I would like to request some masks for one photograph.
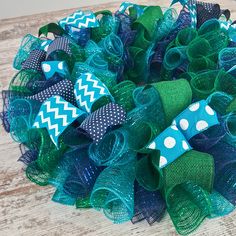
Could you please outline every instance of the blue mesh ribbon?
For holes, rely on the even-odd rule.
[[[216,112],[209,106],[205,100],[200,101],[192,104],[176,117],[173,121],[171,126],[166,129],[153,140],[148,146],[148,148],[153,149],[157,149],[161,151],[159,167],[162,168],[166,166],[171,163],[183,154],[188,151],[192,149],[191,145],[187,141],[194,136],[215,125],[219,124]]]
[[[43,103],[37,116],[32,127],[33,128],[47,128],[50,137],[53,142],[57,147],[58,145],[58,141],[59,137],[68,126],[70,124],[79,117],[84,116],[85,112],[77,108],[63,99],[59,96],[52,96],[47,100]]]
[[[166,204],[159,191],[149,191],[145,189],[137,183],[136,182],[135,189],[134,198],[135,200],[134,215],[131,220],[133,224],[141,221],[145,219],[150,225],[151,225],[157,221],[159,222],[162,218],[165,212],[166,208]]]

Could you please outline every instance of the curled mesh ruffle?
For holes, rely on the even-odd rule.
[[[103,210],[104,214],[111,220],[115,223],[121,223],[131,219],[133,215],[134,209],[134,180],[135,176],[134,167],[134,163],[130,162],[124,166],[110,167],[106,168],[99,176],[92,191],[90,200],[93,207],[98,210]]]

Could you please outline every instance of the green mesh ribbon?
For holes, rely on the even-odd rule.
[[[191,103],[192,97],[192,91],[188,82],[189,81],[183,80],[185,79],[181,79],[179,80],[173,81],[159,82],[152,85],[156,88],[155,89],[159,92],[164,110],[165,117],[166,121],[166,125],[170,125],[174,117],[175,117]]]
[[[65,32],[58,24],[54,23],[50,23],[46,25],[41,27],[39,30],[38,34],[39,36],[43,35],[47,37],[48,35],[48,33],[53,33],[53,34],[58,36],[62,36]]]
[[[162,171],[159,169],[160,153],[159,151],[155,150],[148,154],[147,154],[139,160],[136,164],[136,178],[140,185],[142,186],[149,191],[154,191],[161,188],[163,183],[162,175]]]
[[[156,27],[157,21],[163,17],[162,11],[160,7],[158,6],[150,6],[146,7],[143,14],[134,22],[133,27],[136,29],[141,28],[140,30],[145,32],[144,35],[145,39],[149,41],[153,40],[156,36]],[[136,46],[143,48],[145,47],[145,46],[136,42],[135,45]]]
[[[48,183],[49,179],[53,177],[54,172],[60,159],[63,155],[67,148],[63,143],[62,141],[60,142],[58,150],[57,148],[53,143],[50,138],[46,130],[42,129],[41,129],[37,132],[39,132],[40,138],[38,145],[39,149],[39,154],[36,161],[33,162],[29,164],[26,170],[26,174],[29,179],[33,182],[37,184],[42,186],[50,184]]]
[[[191,232],[198,227],[198,226],[207,215],[209,214],[207,206],[207,202],[205,196],[207,193],[212,191],[214,178],[214,164],[212,156],[208,154],[198,152],[193,150],[184,154],[174,162],[163,169],[163,190],[167,204],[167,209],[175,226],[177,230],[180,234],[187,234]]]
[[[132,81],[127,81],[129,80],[125,81],[124,81],[114,86],[111,91],[112,95],[114,98],[116,103],[120,105],[127,111],[129,111],[133,109],[134,107],[134,103],[133,99],[132,94],[136,86]]]
[[[41,74],[36,71],[30,70],[21,70],[15,75],[11,81],[9,86],[9,90],[11,90],[15,92],[22,93],[30,95],[32,95],[32,91],[27,88],[27,84],[30,82],[37,81],[42,81],[43,79]]]
[[[133,58],[134,64],[133,68],[127,71],[128,78],[138,84],[143,78],[147,72],[147,60],[150,56],[150,52],[154,45],[153,41],[157,38],[158,33],[157,30],[157,26],[158,26],[157,22],[162,19],[163,15],[161,8],[158,6],[149,6],[144,9],[143,13],[133,24],[133,28],[138,31],[138,33],[135,38],[133,45],[129,48],[129,52]]]
[[[111,15],[113,14],[109,11],[100,11],[95,14],[97,15],[102,15],[102,16],[99,22],[100,26],[101,27],[93,28],[91,30],[91,37],[95,42],[99,42],[100,41],[111,33],[116,33],[118,28],[118,22],[116,18]]]
[[[235,97],[236,93],[235,88],[236,88],[235,79],[233,76],[223,70],[211,70],[197,74],[190,82],[193,92],[193,97],[199,99],[204,99],[214,92],[219,91],[227,93]]]

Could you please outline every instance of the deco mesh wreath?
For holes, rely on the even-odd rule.
[[[106,217],[115,223],[122,223],[130,220],[135,223],[145,219],[150,225],[160,220],[167,209],[178,234],[188,234],[197,228],[206,217],[211,218],[225,215],[233,211],[236,203],[236,53],[236,25],[230,18],[230,11],[221,9],[218,4],[191,1],[180,1],[183,7],[179,14],[172,8],[162,8],[158,6],[144,6],[124,2],[114,14],[107,10],[96,12],[79,10],[56,23],[51,23],[39,29],[39,38],[29,34],[24,37],[14,61],[14,68],[19,71],[10,82],[9,90],[3,92],[4,107],[1,116],[5,130],[20,144],[22,155],[19,160],[26,164],[26,176],[33,182],[41,186],[52,185],[57,189],[51,200],[64,204],[74,205],[78,208],[92,208],[103,211]],[[52,33],[53,39],[48,38],[48,33]]]

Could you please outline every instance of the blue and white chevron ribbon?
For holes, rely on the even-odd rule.
[[[95,16],[93,12],[89,11],[84,12],[80,10],[79,10],[74,13],[62,19],[58,22],[60,26],[64,29],[65,29],[66,25],[77,28],[90,28],[99,27],[99,23]]]
[[[160,158],[159,167],[162,168],[171,163],[176,159],[186,152],[192,149],[191,145],[187,141],[194,136],[215,125],[219,124],[216,112],[209,106],[205,100],[202,100],[193,104],[192,104],[176,117],[173,121],[171,126],[166,129],[153,140],[147,147],[150,149],[159,149],[161,154]]]
[[[196,2],[198,1],[194,0],[173,0],[171,4],[171,6],[178,2],[189,11],[191,19],[191,26],[192,28],[196,28],[197,26],[197,15]]]
[[[99,99],[104,96],[110,97],[112,101],[113,99],[109,91],[105,85],[94,75],[90,73],[83,73],[77,80],[75,84],[74,91],[75,97],[77,101],[78,106],[82,109],[89,113],[92,109],[93,104]]]
[[[220,25],[221,29],[222,29],[228,32],[229,38],[230,36],[231,41],[236,42],[236,24],[232,24],[232,20],[228,20],[230,21],[220,21]]]
[[[120,6],[120,7],[118,11],[119,12],[123,14],[124,14],[126,10],[130,7],[134,7],[136,9],[137,13],[137,17],[141,16],[143,13],[145,9],[146,8],[143,8],[136,4],[134,4],[130,2],[123,2]]]
[[[40,65],[42,65],[42,69],[46,78],[47,79],[48,79],[52,78],[55,73],[57,73],[63,77],[69,77],[69,71],[67,65],[65,61],[45,61]]]
[[[70,124],[79,117],[86,114],[85,113],[85,112],[79,109],[63,99],[59,96],[52,96],[42,104],[39,112],[36,117],[33,125],[32,128],[47,128],[50,137],[54,144],[58,147],[58,141],[59,137]]]

